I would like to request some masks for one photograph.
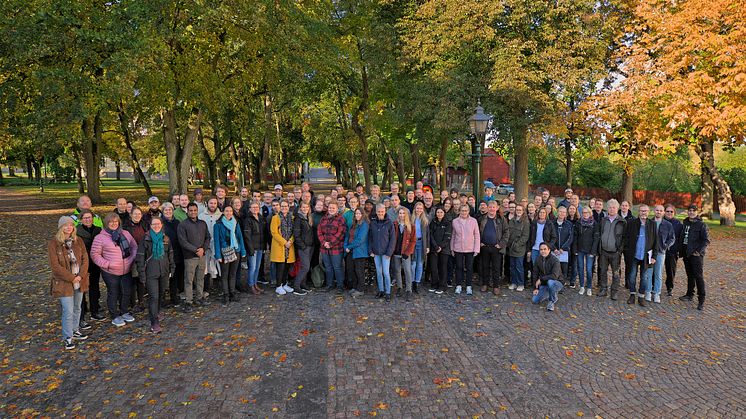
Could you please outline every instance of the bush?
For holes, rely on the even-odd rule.
[[[720,173],[722,176],[728,183],[732,191],[733,195],[746,195],[746,170],[742,168],[735,167],[733,168],[720,170]]]
[[[578,161],[575,166],[574,177],[578,186],[589,187],[597,187],[604,188],[610,191],[617,191],[621,188],[622,172],[622,168],[615,164],[605,157],[588,158]]]

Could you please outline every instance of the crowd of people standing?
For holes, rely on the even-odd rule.
[[[579,289],[577,294],[591,296],[595,271],[598,297],[619,298],[622,274],[629,304],[660,303],[664,274],[667,295],[672,295],[679,257],[683,259],[688,281],[686,293],[679,299],[692,301],[696,288],[700,311],[706,298],[702,264],[709,239],[707,225],[699,218],[696,205],[690,205],[683,223],[677,219],[673,205],[640,206],[635,217],[627,201],[591,199],[586,207],[570,188],[559,203],[544,189],[530,203],[527,198],[517,200],[514,192],[499,201],[488,181],[481,201],[454,189],[441,192],[438,204],[430,188],[419,182],[402,196],[396,182],[387,195],[375,184],[368,195],[360,184],[347,192],[340,184],[327,194],[315,193],[307,182],[285,193],[282,184],[265,193],[244,188],[231,200],[227,188],[219,184],[208,198],[197,188],[192,196],[174,193],[169,202],[161,203],[158,197],[149,197],[145,209],[124,198],[117,199],[114,209],[102,218],[91,210],[91,198],[81,196],[72,215],[60,217],[57,231],[47,248],[52,271],[51,294],[61,302],[63,346],[71,350],[92,326],[85,320],[110,321],[115,327],[125,326],[147,307],[151,333],[162,332],[163,308],[177,307],[186,312],[210,304],[210,293],[224,306],[240,301],[240,295],[258,295],[268,292],[304,296],[313,290],[362,297],[375,282],[375,298],[390,302],[393,295],[408,302],[424,290],[440,295],[452,287],[455,294],[473,295],[476,279],[481,292],[499,294],[503,285],[516,292],[532,289],[532,303],[547,302],[546,310],[553,311],[564,288]],[[106,314],[102,309],[100,279],[106,284]]]

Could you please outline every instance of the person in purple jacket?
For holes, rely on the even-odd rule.
[[[109,313],[112,319],[112,324],[119,327],[135,320],[133,316],[127,311],[132,285],[131,267],[137,254],[137,243],[130,233],[122,229],[119,216],[115,213],[109,213],[104,220],[104,229],[94,238],[91,248],[91,260],[102,269],[102,276],[107,287],[107,302]]]

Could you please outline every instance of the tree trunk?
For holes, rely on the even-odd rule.
[[[362,48],[358,39],[358,50],[361,63],[361,79],[362,85],[359,105],[355,111],[351,120],[351,125],[359,140],[361,151],[360,158],[363,169],[365,188],[370,193],[371,181],[370,165],[368,151],[367,136],[363,127],[361,121],[365,116],[369,107],[369,83],[367,69],[363,55]]]
[[[266,190],[267,186],[266,176],[269,170],[270,160],[270,146],[272,139],[272,101],[270,95],[264,95],[263,98],[264,120],[265,127],[264,128],[262,157],[259,170],[259,182],[262,188]]]
[[[201,125],[202,113],[201,109],[192,108],[187,126],[182,140],[180,140],[176,129],[175,111],[173,109],[163,110],[161,114],[162,126],[167,157],[167,162],[169,177],[169,192],[171,195],[184,193],[188,190],[189,178],[191,167],[191,162],[198,131]]]
[[[89,117],[84,119],[81,126],[83,136],[83,158],[85,167],[87,192],[93,203],[101,203],[99,167],[100,156],[99,145],[103,130],[100,110],[93,118],[93,122]]]
[[[217,176],[218,170],[216,162],[216,158],[211,157],[205,143],[205,137],[201,129],[198,134],[199,142],[201,144],[203,153],[203,158],[205,163],[206,179],[207,183],[205,187],[211,189],[209,190],[214,190],[217,185]],[[213,136],[213,143],[216,147],[219,140],[214,137]]]
[[[528,166],[528,154],[529,149],[528,144],[528,132],[525,128],[517,131],[514,137],[515,169],[515,191],[518,202],[523,198],[528,198],[529,189]]]
[[[81,194],[85,193],[85,190],[83,181],[82,170],[83,172],[80,151],[77,146],[74,146],[72,151],[73,151],[74,158],[76,163],[76,179],[78,187],[78,193]]]
[[[119,161],[115,161],[116,179],[117,181],[121,180],[121,164]]]
[[[447,137],[441,138],[438,161],[439,165],[440,191],[447,190],[448,187],[447,182],[447,151],[449,143],[449,139]]]
[[[704,162],[700,162],[701,192],[702,207],[700,216],[703,218],[711,219],[714,211],[714,192],[712,180],[706,171]]]
[[[412,154],[412,162],[414,177],[415,182],[422,180],[422,173],[420,163],[419,152],[419,148],[418,144],[416,140],[410,142],[410,150]]]
[[[235,184],[238,191],[245,186],[245,180],[244,171],[242,165],[242,157],[240,154],[233,141],[232,140],[229,149],[230,157],[232,165],[236,180]]]
[[[33,178],[33,172],[32,161],[31,157],[26,156],[26,172],[28,180]]]
[[[124,138],[124,143],[130,155],[131,162],[133,169],[133,174],[135,183],[142,183],[147,195],[152,196],[153,194],[147,178],[143,172],[141,167],[135,150],[132,144],[133,135],[140,136],[130,128],[131,121],[124,110],[124,105],[120,103],[118,114],[120,125]]]
[[[572,185],[572,170],[573,166],[572,145],[574,140],[572,136],[573,134],[570,132],[567,137],[564,141],[565,165],[566,179],[566,187],[571,189]]]
[[[736,207],[732,197],[731,189],[727,182],[721,177],[715,164],[714,155],[714,141],[711,139],[702,139],[698,145],[698,151],[702,166],[710,178],[717,192],[718,205],[720,216],[720,225],[732,227],[735,226],[735,219]]]
[[[33,164],[34,172],[34,177],[36,182],[40,182],[42,177],[41,168],[41,160],[34,160],[32,164]]]
[[[10,177],[14,177],[16,176],[14,167],[12,166],[14,165],[8,165],[8,176]]]
[[[631,206],[634,205],[634,182],[633,178],[634,172],[634,167],[630,164],[626,164],[623,170],[622,175],[622,189],[621,189],[623,201],[628,201]]]
[[[4,186],[4,179],[1,167],[0,169],[0,186]]]

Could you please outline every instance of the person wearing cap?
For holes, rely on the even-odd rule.
[[[115,213],[111,213],[104,218],[104,230],[94,238],[91,249],[91,260],[101,268],[103,278],[107,288],[107,304],[113,325],[120,327],[135,320],[128,310],[132,285],[131,267],[136,256],[138,246],[136,241],[128,231],[122,229],[119,218]]]
[[[493,182],[489,181],[485,181],[484,184],[484,196],[482,197],[482,201],[486,203],[496,200],[496,197],[493,195],[495,190],[495,186]]]
[[[80,329],[81,304],[83,295],[88,289],[88,270],[89,258],[83,241],[77,238],[73,217],[63,216],[58,221],[58,228],[56,234],[48,243],[47,251],[52,273],[50,289],[51,295],[59,300],[61,308],[61,317],[63,344],[65,349],[70,350],[76,347],[75,341],[88,339]]]
[[[707,246],[710,244],[709,234],[709,230],[707,226],[698,215],[698,208],[694,203],[688,207],[687,213],[688,217],[682,223],[682,230],[679,236],[680,248],[680,255],[682,256],[687,277],[687,293],[679,298],[682,301],[692,301],[696,285],[698,297],[698,310],[703,310],[706,295],[705,290],[705,284],[703,276],[703,262]]]
[[[160,218],[162,214],[160,207],[160,202],[157,196],[151,196],[148,200],[148,207],[147,211],[143,215],[143,220],[145,224],[146,229],[149,228],[150,222],[153,218]]]
[[[559,207],[563,207],[568,208],[572,203],[573,190],[570,188],[566,188],[564,192],[564,193],[565,198],[559,202]]]
[[[206,209],[206,205],[204,201],[203,202],[204,197],[204,193],[202,188],[196,188],[193,193],[194,198],[193,202],[197,205],[199,214],[203,213]]]
[[[78,199],[76,208],[70,216],[73,220],[75,227],[80,223],[79,217],[81,210],[91,210],[92,205],[92,201],[88,195],[81,195]],[[103,220],[97,215],[93,212],[94,218],[93,225],[103,229]]]
[[[283,186],[280,184],[275,184],[273,189],[273,193],[276,199],[277,198],[282,199],[283,197]]]

